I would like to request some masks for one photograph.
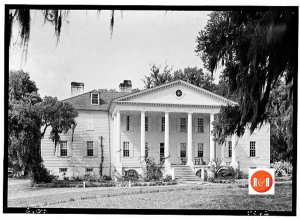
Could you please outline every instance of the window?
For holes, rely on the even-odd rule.
[[[198,149],[197,156],[199,157],[203,157],[203,143],[198,143]]]
[[[93,172],[93,168],[86,168],[86,173],[90,173]]]
[[[93,141],[87,141],[87,156],[93,156]]]
[[[129,142],[123,142],[123,157],[129,157],[130,153],[129,155]]]
[[[228,157],[232,157],[232,141],[228,141]]]
[[[161,120],[161,131],[164,132],[165,130],[165,117],[162,117]]]
[[[60,144],[60,156],[68,156],[67,153],[67,141],[61,141]]]
[[[126,131],[129,131],[130,129],[130,116],[126,116]]]
[[[250,141],[250,157],[255,157],[256,156],[255,145],[255,141]]]
[[[180,118],[180,132],[186,132],[187,130],[187,123],[186,118]]]
[[[181,143],[180,146],[180,157],[186,157],[186,143]]]
[[[67,172],[67,168],[59,168],[59,173],[63,173]]]
[[[147,115],[145,118],[145,131],[148,131],[149,119]]]
[[[145,142],[145,157],[148,157],[149,152],[148,143],[149,142]]]
[[[204,127],[203,118],[198,118],[198,132],[200,133],[204,133]]]
[[[97,93],[92,93],[91,96],[91,104],[95,105],[99,105],[99,94]]]

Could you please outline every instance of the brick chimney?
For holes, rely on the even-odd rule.
[[[131,93],[132,91],[132,85],[131,80],[124,80],[123,83],[120,83],[119,88],[120,92],[127,92]]]
[[[84,83],[78,82],[71,82],[71,97],[73,97],[84,93]]]

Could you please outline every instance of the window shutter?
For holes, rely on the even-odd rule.
[[[195,142],[194,145],[194,157],[197,158],[198,156],[198,143]]]
[[[138,115],[138,122],[137,127],[137,131],[141,131],[141,117],[142,116]]]
[[[152,145],[151,144],[153,143],[149,142],[148,143],[148,157],[153,157],[152,154]]]
[[[178,117],[177,120],[177,132],[180,132],[180,117]]]
[[[122,131],[126,131],[126,117],[124,114],[122,117],[122,122],[121,120],[122,126]]]
[[[205,124],[205,118],[203,118],[203,133],[207,132],[206,131]]]
[[[83,156],[86,157],[87,155],[87,142],[85,141],[83,141]]]
[[[258,143],[257,142],[256,140],[255,142],[255,149],[256,157],[258,157],[259,159],[260,155],[260,147]]]
[[[198,118],[196,118],[198,117],[194,118],[194,133],[199,133],[198,130]]]
[[[67,153],[68,157],[72,157],[73,153],[72,148],[72,142],[71,141],[67,141]]]
[[[56,147],[56,156],[59,157],[60,157],[60,145],[59,143]]]
[[[158,132],[162,132],[162,117],[160,116],[156,119],[158,119]]]
[[[151,116],[148,116],[148,131],[150,132],[155,130],[153,126],[152,128],[152,123],[153,125],[152,121],[153,123],[152,118]]]
[[[121,145],[121,153],[120,151],[121,158],[122,158],[124,154],[123,151],[124,142],[122,140]]]
[[[98,143],[100,142],[96,141],[93,141],[93,156],[97,157],[98,155],[98,146],[99,144]]]
[[[133,142],[130,142],[129,145],[129,157],[133,158],[134,156],[134,147]]]
[[[134,117],[133,116],[129,116],[129,124],[130,122],[129,127],[129,129],[132,133],[134,126]]]
[[[228,141],[225,141],[224,146],[224,155],[225,153],[224,157],[229,157],[229,145],[228,143],[227,145]]]
[[[250,140],[247,145],[248,145],[247,148],[247,157],[251,158],[250,157]]]
[[[180,143],[177,143],[177,157],[180,157]]]

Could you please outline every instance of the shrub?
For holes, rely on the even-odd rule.
[[[108,181],[113,179],[109,176],[105,175],[104,175],[103,174],[102,179]]]
[[[290,162],[286,162],[278,161],[279,162],[275,162],[271,164],[271,168],[274,168],[275,170],[275,176],[280,177],[288,174],[292,174],[293,170],[293,167],[291,163]]]
[[[222,160],[218,159],[212,161],[215,162],[209,167],[211,168],[209,168],[212,173],[213,173],[213,177],[216,178],[218,178],[220,170],[224,168],[221,164],[222,164]]]
[[[139,176],[140,176],[137,171],[133,169],[128,169],[130,170],[124,171],[123,180],[125,181],[129,181],[129,180],[134,182],[139,180]]]
[[[170,175],[165,175],[167,176],[163,178],[163,181],[166,182],[171,182],[172,180],[172,176]]]
[[[94,174],[85,174],[83,177],[83,181],[96,182],[98,179],[98,177]]]
[[[163,175],[162,176],[161,167],[158,166],[152,159],[148,158],[146,160],[146,178],[151,181],[157,181],[161,179]]]
[[[217,175],[218,178],[223,179],[231,179],[235,178],[235,176],[236,172],[235,172],[234,168],[230,167],[221,167],[218,172]]]

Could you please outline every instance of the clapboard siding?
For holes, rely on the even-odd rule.
[[[101,154],[100,141],[100,136],[104,137],[103,138],[103,144],[104,148],[103,151],[104,157],[103,170],[103,174],[110,175],[110,161],[109,136],[108,121],[107,112],[99,111],[85,111],[79,110],[79,115],[76,119],[77,125],[74,131],[73,137],[72,148],[72,156],[68,157],[60,157],[53,153],[54,148],[54,144],[49,138],[50,129],[47,129],[46,135],[42,141],[42,151],[41,151],[44,161],[46,167],[50,170],[54,170],[55,173],[57,173],[59,168],[65,168],[70,167],[69,164],[73,157],[78,160],[78,165],[80,172],[78,175],[85,175],[85,168],[96,168],[93,170],[98,170],[100,161]],[[93,141],[98,142],[97,156],[91,157],[84,157],[84,143],[88,141]],[[72,139],[71,130],[66,134],[61,134],[61,141],[71,141]],[[88,121],[86,120],[92,116],[93,120],[93,130],[87,130],[86,122]],[[68,174],[70,174],[69,169],[68,170]]]

